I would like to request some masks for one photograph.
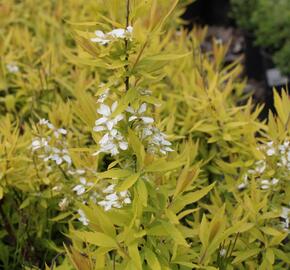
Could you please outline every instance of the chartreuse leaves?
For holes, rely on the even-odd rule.
[[[143,165],[144,165],[145,153],[144,147],[139,139],[134,132],[130,129],[128,131],[128,136],[130,144],[133,149],[134,152],[136,156],[137,162],[137,168],[136,168],[138,171],[142,169]]]
[[[99,247],[104,247],[108,248],[113,249],[117,248],[118,246],[117,242],[112,238],[109,236],[103,233],[99,232],[86,232],[76,231],[72,231],[72,234],[76,237],[87,243],[92,244]]]
[[[185,163],[184,161],[179,159],[180,160],[172,161],[168,161],[164,159],[160,159],[152,162],[151,164],[147,165],[144,169],[144,171],[149,173],[160,172],[164,172],[176,169],[180,167]]]
[[[260,251],[260,248],[254,248],[256,249],[252,249],[244,251],[235,252],[234,255],[236,256],[232,263],[235,264],[242,262],[248,259],[249,258],[250,258],[257,255]]]
[[[140,176],[140,173],[135,173],[131,175],[127,178],[118,186],[117,190],[120,191],[128,190],[130,188],[137,182]]]
[[[212,184],[195,192],[190,192],[180,195],[176,197],[171,204],[170,209],[175,213],[179,212],[181,210],[186,206],[190,204],[194,203],[198,201],[209,193],[212,188],[214,187],[215,183]]]
[[[147,260],[148,266],[149,266],[151,270],[161,270],[161,268],[158,258],[154,252],[150,249],[149,248],[145,248],[145,252],[144,253],[146,262]]]
[[[236,61],[226,67],[223,63],[228,47],[214,41],[211,52],[203,53],[200,48],[206,36],[206,29],[194,28],[190,33],[180,25],[180,17],[190,0],[138,0],[122,1],[85,0],[49,1],[42,0],[37,5],[32,1],[7,1],[0,7],[0,20],[4,27],[0,43],[1,58],[0,77],[0,176],[1,223],[0,228],[0,265],[4,270],[19,269],[24,265],[69,270],[134,270],[245,269],[290,269],[286,212],[290,197],[288,170],[281,169],[287,161],[290,121],[290,103],[286,91],[274,92],[275,114],[270,111],[268,121],[258,121],[262,106],[255,106],[244,90],[247,83],[240,78],[242,66]],[[118,101],[117,108],[106,117],[112,119],[118,115],[124,119],[106,131],[117,140],[122,133],[124,151],[114,156],[106,152],[96,156],[91,155],[99,148],[98,142],[105,135],[92,130],[99,115],[97,111],[101,103],[111,105]],[[54,126],[53,132],[62,127],[66,129],[66,143],[58,142],[64,134],[54,140],[66,148],[60,153],[53,145],[53,160],[41,162],[41,154],[32,151],[32,141],[46,135],[36,123],[43,118],[48,119]],[[153,153],[147,143],[150,138],[155,146],[165,142],[157,136],[143,134],[145,123],[140,120],[127,121],[128,106],[135,109],[143,103],[147,104],[145,115],[154,118],[153,126],[168,134],[174,151],[165,156]],[[131,39],[114,38],[106,44],[94,43],[90,38],[113,31],[119,36],[128,24],[134,28]],[[73,246],[65,247],[66,259],[61,246],[68,234]],[[268,155],[262,149],[269,144],[276,147],[274,155]],[[62,159],[63,152],[71,156],[69,167]],[[265,162],[262,172],[256,173],[255,164]],[[262,187],[260,181],[272,183],[273,179],[276,184]],[[126,3],[130,3],[128,21],[126,17]]]

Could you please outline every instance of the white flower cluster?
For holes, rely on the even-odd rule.
[[[19,68],[16,64],[12,63],[10,63],[6,65],[7,70],[11,73],[18,73],[19,72]]]
[[[142,121],[145,125],[147,124],[151,124],[155,121],[154,120],[152,117],[144,116],[145,111],[146,113],[147,108],[147,104],[145,103],[143,103],[140,107],[139,109],[135,110],[131,107],[130,106],[125,110],[131,114],[131,115],[128,120],[129,122],[134,121]]]
[[[97,37],[91,38],[91,41],[95,43],[99,43],[101,45],[105,45],[117,39],[132,39],[133,26],[129,26],[125,29],[121,28],[114,29],[111,31],[107,33],[102,32],[104,31],[99,30],[95,31],[95,36]]]
[[[124,117],[121,113],[113,117],[112,115],[116,109],[118,105],[118,103],[116,100],[111,107],[102,103],[97,111],[102,117],[96,120],[94,130],[95,132],[99,132],[103,131],[107,132],[103,136],[98,143],[99,143],[100,149],[93,155],[97,155],[100,153],[109,153],[113,156],[119,154],[120,150],[128,150],[128,143],[125,139],[121,132],[117,130],[116,126],[118,122],[124,119]]]
[[[148,151],[152,153],[157,153],[159,152],[163,154],[167,154],[167,152],[171,152],[174,149],[170,148],[171,144],[167,139],[166,141],[166,135],[163,133],[157,128],[152,125],[154,123],[154,119],[152,117],[146,116],[143,114],[145,113],[147,109],[147,105],[146,103],[142,103],[140,107],[136,110],[135,111],[132,107],[128,107],[126,111],[131,114],[131,115],[128,120],[130,122],[134,121],[135,125],[135,129],[138,131],[141,131],[140,139],[142,140],[146,140],[148,143]]]
[[[153,153],[159,152],[164,155],[168,153],[166,152],[170,152],[175,151],[170,147],[172,143],[167,140],[166,139],[166,135],[157,128],[155,127],[151,127],[151,129],[149,128],[146,132],[151,139],[150,142],[148,149],[148,151],[152,152]],[[149,134],[152,132],[152,133],[150,136]]]
[[[130,204],[131,202],[130,195],[128,191],[117,192],[113,191],[115,190],[115,186],[116,185],[112,184],[102,191],[106,194],[107,194],[104,199],[104,200],[98,202],[98,206],[99,205],[103,207],[105,211],[108,211],[113,208],[120,208],[125,204]]]
[[[278,146],[279,155],[280,157],[280,161],[278,162],[278,166],[281,167],[286,167],[290,172],[290,141],[288,140],[284,140],[286,141],[282,144]]]
[[[39,121],[39,125],[45,125],[51,130],[55,140],[53,145],[51,142],[52,140],[51,136],[34,138],[31,144],[31,148],[33,152],[37,152],[41,151],[41,153],[37,156],[42,159],[46,162],[50,161],[54,161],[58,166],[65,162],[69,166],[71,165],[72,161],[66,146],[66,141],[61,138],[67,134],[67,132],[65,129],[61,128],[58,129],[46,119],[42,119]]]
[[[266,171],[268,165],[268,159],[275,159],[275,161],[280,168],[279,172],[286,170],[287,174],[289,174],[290,166],[290,144],[289,140],[285,140],[281,145],[275,146],[273,140],[263,145],[259,146],[259,150],[261,150],[265,153],[268,158],[256,162],[254,168],[249,170],[246,174],[242,183],[238,187],[239,190],[246,188],[248,184],[248,175],[252,175],[259,181],[261,189],[266,190],[277,185],[280,181],[279,179],[274,177],[270,179],[264,179],[263,175]]]
[[[289,140],[285,140],[283,143],[277,146],[276,147],[273,141],[271,141],[263,145],[259,148],[264,151],[268,157],[277,157],[278,159],[278,163],[276,164],[280,167],[286,167],[289,171],[290,169],[290,142]]]

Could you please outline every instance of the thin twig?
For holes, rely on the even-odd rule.
[[[128,63],[129,57],[128,49],[129,43],[127,38],[125,38],[125,54],[126,52],[125,61],[127,62],[125,66],[126,77],[125,78],[125,86],[126,92],[128,91],[130,87],[129,76],[128,71],[129,73],[129,67]],[[126,9],[126,31],[128,27],[129,26],[130,10],[130,0],[127,0]]]
[[[113,270],[117,269],[116,268],[116,254],[114,250],[113,252]]]

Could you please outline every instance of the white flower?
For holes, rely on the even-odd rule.
[[[44,161],[53,160],[58,165],[62,164],[64,161],[70,166],[72,162],[71,158],[68,154],[68,153],[67,149],[59,149],[55,147],[52,147],[51,149],[53,153],[50,155],[44,158]]]
[[[219,253],[220,253],[220,256],[224,257],[225,256],[227,252],[226,249],[222,248],[224,249],[221,249]]]
[[[104,193],[113,193],[114,189],[115,189],[115,185],[113,184],[109,185],[106,189],[103,190]]]
[[[275,155],[275,149],[273,148],[271,148],[267,150],[266,153],[268,156],[271,156]]]
[[[39,125],[46,125],[50,122],[46,119],[43,118],[39,120]]]
[[[114,193],[115,185],[114,184],[110,185],[103,191],[103,192],[107,194],[104,199],[104,200],[98,202],[98,205],[102,206],[106,212],[113,208],[121,208],[123,204],[130,204],[131,202],[130,195],[128,191],[123,191],[119,193],[115,192]]]
[[[61,128],[57,129],[55,129],[54,131],[54,135],[56,138],[60,138],[59,137],[60,134],[65,135],[67,134],[67,131],[65,129]]]
[[[248,185],[248,174],[245,174],[244,177],[244,179],[242,183],[237,186],[238,190],[242,190],[246,188]]]
[[[119,29],[115,29],[108,33],[106,34],[109,36],[110,36],[114,38],[120,38],[122,39],[126,37],[125,34],[126,34],[126,30],[121,28],[117,28]]]
[[[80,216],[78,219],[84,226],[88,226],[89,222],[89,221],[84,212],[81,208],[80,210],[79,208],[78,213]]]
[[[94,183],[90,182],[87,183],[86,179],[83,177],[81,177],[80,180],[80,184],[74,187],[73,190],[74,191],[78,194],[76,195],[80,195],[79,196],[84,194],[86,191],[86,187],[90,187],[94,185],[92,184]]]
[[[281,212],[280,217],[284,219],[284,222],[282,222],[283,228],[288,229],[289,227],[289,222],[290,208],[288,207],[282,207],[282,211]]]
[[[102,103],[97,111],[97,112],[103,116],[97,120],[96,119],[94,130],[96,132],[107,131],[100,140],[99,143],[100,149],[92,155],[97,155],[100,153],[109,153],[113,156],[119,154],[119,149],[124,150],[128,150],[128,144],[122,135],[115,127],[123,118],[122,114],[117,115],[116,117],[111,117],[112,113],[117,109],[118,103],[114,102],[111,107]]]
[[[95,121],[95,124],[94,131],[97,132],[107,129],[110,130],[112,130],[115,125],[120,121],[123,119],[123,115],[121,114],[118,115],[113,118],[112,119],[111,115],[116,109],[118,105],[118,102],[116,101],[112,104],[111,108],[107,105],[103,104],[102,103],[97,111],[97,112],[102,115],[102,117]]]
[[[18,73],[19,71],[19,67],[15,64],[11,63],[6,65],[7,70],[11,73]]]
[[[110,41],[111,40],[106,37],[106,34],[99,30],[95,31],[96,38],[95,36],[95,38],[91,38],[91,41],[97,43],[102,44],[100,45],[105,45],[109,43]]]
[[[261,160],[257,162],[256,161],[256,166],[255,170],[256,172],[261,174],[265,171],[266,167],[266,163],[265,160]]]
[[[106,100],[109,95],[109,88],[108,88],[106,89],[105,89],[103,93],[100,95],[99,96],[97,102],[98,103],[102,103]],[[102,84],[101,85],[102,87]]]
[[[128,142],[124,141],[120,141],[122,142],[119,142],[119,148],[122,150],[127,150],[128,148]]]
[[[141,120],[145,123],[143,124],[151,124],[155,121],[154,120],[152,117],[144,116],[142,115],[146,112],[147,108],[147,104],[145,103],[143,103],[138,110],[134,110],[132,107],[128,107],[126,111],[132,114],[132,116],[130,116],[128,121],[130,122],[136,120],[140,119]]]
[[[269,189],[270,185],[270,181],[268,180],[262,180],[260,181],[261,185],[261,189],[265,190],[268,189]]]
[[[275,178],[273,178],[271,182],[272,185],[275,185],[279,183],[279,179]]]
[[[34,138],[31,144],[32,151],[35,151],[43,147],[47,147],[48,145],[48,141],[44,138],[36,138],[35,140]]]
[[[242,190],[246,188],[248,184],[244,182],[242,183],[237,186],[238,190]]]
[[[166,154],[167,152],[171,152],[174,150],[168,146],[171,146],[171,143],[167,140],[165,139],[166,135],[155,128],[155,132],[152,138],[151,143],[159,148],[159,150],[162,154]]]
[[[119,148],[122,150],[127,150],[128,148],[128,144],[124,139],[120,132],[119,132],[115,129],[113,129],[111,130],[103,136],[99,142],[100,146],[100,150],[95,153],[94,155],[96,155],[102,152],[107,153],[111,153],[113,156],[118,154],[119,152]]]
[[[128,33],[132,34],[133,32],[133,27],[131,26],[129,26],[126,28],[127,32]]]
[[[49,120],[42,118],[44,119],[40,119],[39,124],[40,125],[45,125],[50,129],[54,130],[55,129],[54,125],[49,122]]]
[[[54,154],[52,155],[51,155],[49,159],[50,159],[54,161],[55,161],[56,164],[59,165],[63,162],[63,160],[58,154]]]
[[[60,201],[58,205],[59,205],[60,209],[63,211],[67,208],[69,204],[69,201],[66,197],[64,198]]]
[[[95,31],[95,36],[97,37],[91,38],[92,43],[93,42],[98,43],[101,45],[105,45],[116,39],[123,39],[127,38],[131,40],[133,31],[133,27],[132,26],[128,26],[126,29],[120,28],[114,29],[111,31],[107,33],[103,33],[105,32],[99,30]]]

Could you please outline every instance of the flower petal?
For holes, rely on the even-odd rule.
[[[109,107],[110,106],[104,105],[106,104],[101,104],[98,110],[96,111],[100,114],[108,117],[111,113],[111,111]]]

